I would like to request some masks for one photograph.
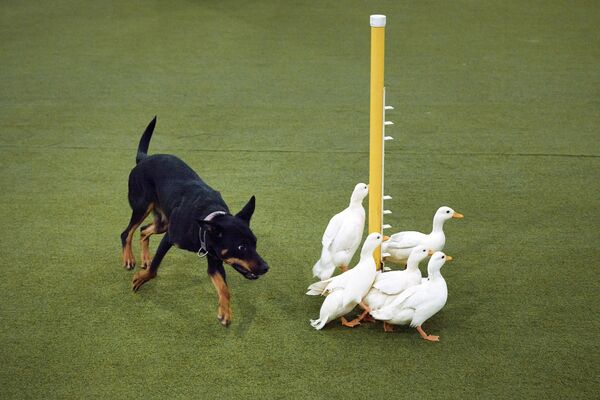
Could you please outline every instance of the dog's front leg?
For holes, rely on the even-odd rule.
[[[225,272],[222,261],[221,261],[208,255],[208,273],[214,286],[217,291],[219,303],[218,312],[217,316],[220,322],[224,326],[228,326],[231,322],[230,295],[226,280]]]

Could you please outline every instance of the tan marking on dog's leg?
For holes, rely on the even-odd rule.
[[[140,234],[141,252],[141,257],[142,261],[141,268],[144,269],[150,267],[152,259],[149,248],[150,236],[157,234],[161,234],[166,232],[168,228],[168,223],[165,216],[160,210],[155,207],[153,210],[155,214],[153,222],[145,227],[142,227]]]
[[[141,253],[141,268],[145,269],[150,266],[152,258],[150,254],[149,246],[150,240],[150,236],[157,233],[156,227],[156,223],[154,222],[141,231],[140,235]]]
[[[230,295],[228,287],[225,281],[220,273],[216,273],[210,276],[211,280],[217,291],[219,304],[218,311],[218,318],[222,325],[227,326],[231,323]]]
[[[142,218],[138,221],[131,225],[128,232],[123,249],[123,259],[124,265],[126,269],[134,269],[136,261],[133,253],[132,246],[132,241],[134,233],[136,230],[150,213],[154,207],[154,203],[150,203]]]

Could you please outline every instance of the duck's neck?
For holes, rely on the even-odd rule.
[[[432,234],[433,233],[438,233],[443,232],[443,227],[445,220],[436,216],[435,216],[433,220]]]
[[[373,254],[374,250],[368,250],[366,251],[361,251],[360,257],[360,261],[361,263],[364,261],[369,261],[369,257],[373,262],[372,265],[375,265]],[[371,265],[372,264],[370,263],[367,264]]]
[[[362,207],[362,199],[357,196],[355,196],[353,195],[350,200],[349,207],[349,208],[353,208]]]
[[[433,281],[443,278],[439,269],[434,269],[436,270],[428,270],[428,279],[429,281]]]
[[[416,261],[409,258],[407,261],[406,270],[409,271],[414,271],[419,269],[419,263]]]

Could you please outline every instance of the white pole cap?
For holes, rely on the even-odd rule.
[[[386,16],[384,15],[371,15],[370,18],[370,26],[373,27],[377,27],[382,28],[380,27],[385,27],[386,23]]]

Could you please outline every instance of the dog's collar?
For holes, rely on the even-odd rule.
[[[206,232],[208,231],[202,229],[202,224],[199,228],[199,233],[200,247],[197,253],[200,258],[208,256],[209,251],[206,245]],[[206,221],[210,221],[218,215],[225,215],[229,213],[222,211],[214,211],[206,216],[203,220]]]
[[[228,214],[227,212],[223,211],[215,211],[207,215],[204,219],[204,221],[211,221],[212,219],[218,215],[224,215]]]

